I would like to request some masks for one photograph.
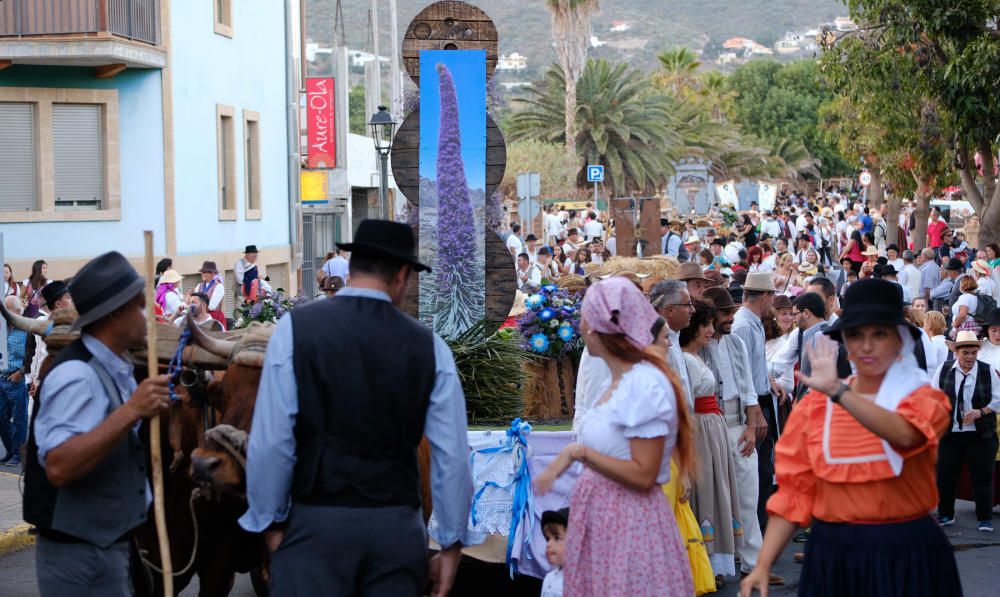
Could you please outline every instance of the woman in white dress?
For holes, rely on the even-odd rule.
[[[714,334],[713,323],[715,315],[715,308],[705,301],[696,299],[694,312],[688,327],[680,331],[679,341],[682,347],[695,403],[695,445],[699,458],[694,488],[690,502],[700,526],[714,575],[732,576],[736,574],[735,553],[737,545],[742,545],[743,529],[738,519],[740,514],[734,455],[727,437],[726,425],[717,396],[717,383],[714,374],[699,356],[699,350],[708,346]]]

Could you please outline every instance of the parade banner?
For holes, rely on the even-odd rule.
[[[420,190],[420,259],[434,270],[421,275],[419,318],[433,326],[434,331],[446,338],[456,338],[485,317],[485,274],[486,102],[486,52],[482,50],[422,50],[420,54],[420,137],[419,162]]]
[[[720,208],[738,209],[739,202],[735,187],[735,182],[732,180],[716,185],[716,191],[719,198],[719,202]]]
[[[308,148],[307,167],[311,169],[331,169],[336,167],[336,127],[335,104],[335,82],[333,77],[313,77],[306,79],[307,132]]]

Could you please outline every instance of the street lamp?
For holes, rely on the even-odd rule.
[[[394,131],[397,123],[393,119],[386,106],[378,106],[378,112],[373,115],[369,122],[376,150],[380,158],[380,197],[379,218],[388,220],[391,216],[388,205],[388,158],[391,151]]]

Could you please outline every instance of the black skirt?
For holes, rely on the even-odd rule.
[[[952,547],[938,524],[929,516],[912,521],[884,524],[851,524],[814,521],[805,554],[798,595],[811,597],[961,597],[962,590]]]

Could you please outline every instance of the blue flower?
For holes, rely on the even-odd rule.
[[[546,335],[539,333],[531,337],[530,341],[531,349],[538,353],[545,353],[549,346],[549,341]]]
[[[533,294],[525,299],[525,306],[530,309],[536,309],[542,306],[546,301],[545,297],[540,294]]]
[[[550,320],[556,316],[556,311],[551,308],[545,308],[538,313],[538,317],[541,321],[545,322]]]
[[[571,325],[565,324],[559,327],[558,336],[564,342],[569,342],[574,336],[574,332]]]
[[[542,287],[542,291],[543,290],[548,293],[553,293],[558,291],[558,286],[550,284]]]

